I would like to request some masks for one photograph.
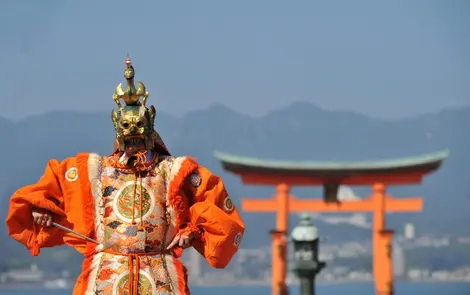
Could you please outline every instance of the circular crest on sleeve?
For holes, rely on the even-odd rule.
[[[237,247],[240,245],[242,239],[242,235],[243,234],[239,233],[235,236],[234,241],[234,246]]]
[[[195,172],[190,175],[189,180],[191,184],[192,185],[197,188],[198,187],[201,185],[202,180],[200,176]]]
[[[75,167],[71,167],[73,168],[68,169],[65,174],[65,177],[67,181],[72,182],[76,181],[78,178],[78,169]]]
[[[228,196],[227,196],[224,201],[223,206],[224,204],[224,210],[229,213],[233,211],[234,207],[234,205],[230,197]]]

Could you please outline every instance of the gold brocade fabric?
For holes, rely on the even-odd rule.
[[[109,160],[104,159],[103,163],[102,184],[102,206],[104,238],[103,236],[105,250],[101,258],[96,285],[96,294],[171,294],[172,286],[171,277],[168,271],[168,264],[174,263],[174,258],[169,255],[160,254],[165,250],[165,239],[168,227],[166,204],[166,184],[165,175],[168,174],[164,165],[156,167],[137,176],[133,173],[127,173],[110,165]],[[143,255],[146,251],[150,254]]]

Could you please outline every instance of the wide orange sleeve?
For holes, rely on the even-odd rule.
[[[9,235],[14,239],[24,245],[30,250],[32,255],[37,256],[40,248],[44,248],[58,246],[66,244],[71,246],[83,253],[85,250],[86,243],[82,240],[53,226],[49,227],[43,227],[33,223],[32,212],[33,207],[44,209],[52,213],[54,221],[79,232],[84,232],[83,220],[82,215],[83,207],[79,202],[81,201],[79,185],[75,178],[67,180],[65,174],[73,170],[76,172],[76,158],[69,158],[61,162],[54,159],[48,162],[44,173],[40,180],[35,184],[29,185],[21,188],[14,193],[10,200],[9,211],[6,219],[6,223]]]
[[[26,246],[31,252],[35,256],[39,254],[39,248],[57,246],[63,244],[63,234],[59,229],[53,228],[43,228],[38,225],[35,225],[31,214],[33,206],[47,210],[58,216],[65,216],[63,209],[63,197],[57,174],[59,170],[60,164],[57,160],[50,160],[41,179],[35,184],[26,186],[16,191],[10,200],[9,210],[6,221],[8,232],[11,237]]]
[[[209,264],[215,268],[225,268],[228,264],[238,249],[245,230],[243,221],[229,196],[221,179],[217,176],[213,174],[206,168],[200,166],[189,175],[185,185],[185,191],[189,198],[193,203],[190,209],[190,222],[189,227],[193,227],[198,233],[193,241],[192,245],[200,254],[204,256]]]

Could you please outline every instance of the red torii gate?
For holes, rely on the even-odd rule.
[[[242,210],[253,212],[276,212],[276,229],[272,231],[272,295],[286,295],[287,288],[285,280],[287,271],[287,244],[288,218],[289,212],[373,212],[373,271],[375,279],[376,295],[393,295],[393,270],[391,256],[391,242],[394,232],[386,229],[385,220],[386,212],[400,212],[421,211],[423,206],[421,198],[395,199],[386,194],[386,185],[408,185],[421,183],[423,176],[438,169],[443,161],[448,155],[448,150],[411,158],[353,163],[269,161],[215,152],[215,157],[220,160],[225,170],[240,175],[244,184],[261,185],[276,185],[276,193],[272,199],[242,199]],[[372,185],[372,193],[368,199],[354,201],[338,201],[337,196],[339,185]],[[289,193],[291,186],[315,186],[320,185],[324,187],[324,195],[322,200],[297,199]]]

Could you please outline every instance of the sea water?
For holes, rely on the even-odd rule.
[[[470,295],[470,283],[397,283],[395,295]],[[320,284],[316,286],[316,295],[373,295],[373,284],[358,283],[356,284],[332,284],[330,285]],[[271,295],[271,290],[267,287],[253,287],[195,287],[191,288],[192,295],[237,295],[241,294],[246,295]],[[0,290],[0,295],[68,295],[72,294],[72,290]],[[290,290],[290,294],[295,295],[300,294],[299,289],[295,287]]]

